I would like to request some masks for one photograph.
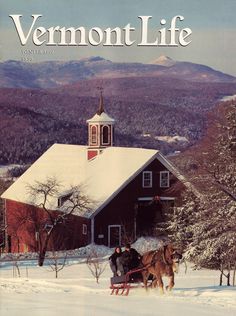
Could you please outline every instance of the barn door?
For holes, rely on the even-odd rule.
[[[109,225],[108,228],[108,247],[113,247],[120,246],[121,244],[121,225]]]

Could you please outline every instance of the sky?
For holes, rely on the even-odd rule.
[[[138,62],[147,63],[156,59],[161,55],[166,55],[176,60],[203,64],[213,68],[236,76],[236,0],[144,0],[61,0],[0,0],[0,57],[2,61],[9,59],[23,60],[29,62],[38,62],[46,60],[74,60],[97,55],[115,62]],[[129,24],[136,29],[137,35],[140,28],[140,20],[137,16],[152,16],[149,25],[149,31],[150,41],[158,36],[158,30],[163,27],[159,23],[164,18],[169,29],[171,19],[178,14],[184,16],[184,21],[176,23],[179,28],[190,28],[192,31],[190,44],[184,47],[162,47],[158,46],[148,47],[137,46],[138,40],[133,45],[125,47],[91,46],[35,46],[30,37],[26,45],[22,46],[12,20],[9,16],[11,14],[22,14],[22,27],[26,34],[32,22],[31,14],[41,14],[42,16],[36,23],[36,27],[42,26],[46,28],[53,26],[78,27],[83,26],[88,30],[95,26],[102,29],[118,27],[123,28]],[[35,49],[33,53],[29,49]]]

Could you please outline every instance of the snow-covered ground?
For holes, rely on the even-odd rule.
[[[182,136],[174,135],[176,136],[155,136],[155,140],[156,139],[160,141],[163,141],[169,143],[185,142],[189,142],[187,138]]]
[[[9,165],[5,166],[4,165],[0,165],[0,179],[2,176],[2,178],[6,177],[7,172],[9,168]]]
[[[21,167],[21,165],[15,164],[12,164],[8,165],[0,165],[0,178],[8,178],[7,174],[9,170],[17,167]]]
[[[181,266],[179,273],[176,277],[176,285],[172,292],[161,295],[157,289],[150,290],[146,293],[143,288],[133,289],[127,297],[115,296],[111,296],[109,288],[110,272],[109,266],[107,264],[105,271],[102,275],[99,284],[96,283],[87,266],[81,259],[71,259],[69,265],[59,272],[59,278],[55,280],[55,275],[49,267],[38,267],[34,261],[21,262],[20,267],[21,277],[13,277],[13,272],[12,265],[8,263],[1,263],[0,274],[0,314],[3,316],[23,316],[72,315],[80,316],[87,315],[105,316],[118,315],[126,316],[137,315],[143,315],[173,316],[177,315],[204,316],[220,316],[224,315],[231,316],[236,315],[236,288],[223,286],[222,288],[218,286],[219,273],[216,271],[209,271],[205,270],[197,271],[191,271],[190,264],[186,275],[184,271],[184,266]]]
[[[175,143],[180,142],[182,143],[189,142],[189,141],[186,137],[177,135],[173,136],[169,136],[167,135],[165,136],[155,136],[154,135],[154,139],[165,142],[170,143]],[[150,138],[153,137],[150,133],[143,133],[142,136],[146,138]]]

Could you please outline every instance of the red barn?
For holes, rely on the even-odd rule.
[[[114,125],[114,120],[105,113],[103,103],[103,98],[101,93],[99,109],[95,115],[88,121],[88,133],[89,137],[88,146],[55,144],[48,149],[10,188],[3,193],[2,197],[5,201],[5,215],[7,227],[6,242],[8,252],[38,251],[37,223],[45,222],[45,228],[47,224],[47,217],[43,209],[36,207],[36,203],[30,199],[27,188],[37,181],[43,182],[49,177],[55,178],[61,185],[62,193],[50,199],[48,207],[56,213],[63,212],[61,205],[62,199],[66,200],[66,193],[73,186],[78,186],[93,204],[89,211],[82,213],[70,215],[66,222],[58,226],[49,250],[56,242],[56,249],[71,249],[80,247],[90,243],[103,244],[111,247],[123,243],[125,236],[134,239],[145,234],[153,235],[156,223],[162,219],[164,210],[163,204],[173,205],[174,201],[184,187],[185,179],[171,163],[157,150],[134,148],[113,147]],[[172,190],[174,186],[179,190]]]

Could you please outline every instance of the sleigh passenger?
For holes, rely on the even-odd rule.
[[[117,260],[122,254],[122,252],[121,247],[116,247],[114,252],[109,258],[110,267],[113,273],[113,275],[114,277],[118,275],[117,272],[118,269]]]
[[[129,271],[136,268],[140,265],[141,257],[141,256],[133,247],[132,249],[130,244],[126,244],[125,249],[125,250],[122,254],[122,255],[117,258],[117,269],[120,273],[122,275],[126,274]]]

